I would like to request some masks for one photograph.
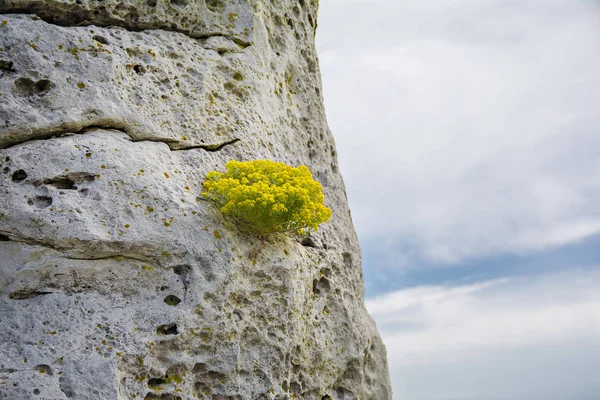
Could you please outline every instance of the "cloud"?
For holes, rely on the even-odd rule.
[[[371,315],[396,318],[398,312],[402,312],[417,306],[421,307],[425,305],[434,305],[450,298],[469,295],[507,282],[507,279],[499,279],[470,285],[454,287],[424,286],[411,288],[393,292],[368,301],[368,308]]]
[[[600,6],[589,2],[515,2],[493,1],[464,2],[400,2],[391,0],[371,2],[322,2],[317,46],[329,43],[321,55],[325,98],[329,121],[337,141],[341,170],[346,180],[354,220],[362,242],[402,243],[402,268],[413,268],[421,262],[456,264],[466,259],[505,253],[519,254],[546,249],[583,240],[600,232],[600,181],[600,142],[596,128],[600,125],[600,34]],[[344,19],[337,18],[343,6]]]
[[[535,230],[521,232],[515,239],[515,246],[521,246],[530,249],[543,248],[551,246],[559,246],[578,241],[583,239],[600,233],[600,220],[585,219],[581,220],[569,221],[563,224],[557,223],[549,230],[545,231]]]
[[[600,367],[600,270],[593,273],[574,270],[569,272],[534,278],[503,279],[458,286],[425,286],[402,290],[367,301],[367,307],[377,323],[387,348],[395,399],[410,400],[439,400],[454,399],[471,400],[508,399],[512,400],[595,399],[600,390],[600,383],[596,373]]]

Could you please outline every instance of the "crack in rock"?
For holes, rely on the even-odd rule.
[[[81,256],[65,253],[71,249],[63,249],[57,246],[31,238],[25,237],[10,232],[12,238],[11,240],[18,243],[22,243],[33,246],[44,247],[55,251],[61,253],[61,258],[72,260],[88,261],[92,261],[113,259],[117,261],[130,260],[146,263],[154,263],[160,266],[160,263],[150,257],[146,257],[142,255],[133,255],[128,253],[118,252],[112,254],[97,256],[91,256],[83,254]],[[8,237],[9,232],[4,231],[0,232],[2,236]]]
[[[179,28],[174,24],[167,26],[166,22],[162,23],[158,21],[154,22],[138,22],[137,24],[129,23],[125,20],[104,15],[103,20],[99,20],[92,10],[74,10],[64,7],[61,11],[61,16],[57,15],[56,10],[51,7],[47,10],[43,9],[46,5],[42,3],[40,5],[30,4],[25,7],[0,5],[0,13],[8,15],[11,14],[20,14],[33,15],[46,23],[58,26],[66,27],[96,26],[105,28],[110,27],[118,27],[133,32],[157,31],[174,32],[182,34],[190,38],[203,40],[215,37],[221,37],[232,41],[244,49],[253,45],[252,43],[230,34],[219,32],[196,33],[192,31]]]
[[[157,142],[166,144],[171,151],[176,151],[196,149],[202,149],[209,152],[216,152],[221,150],[225,147],[239,142],[241,138],[233,138],[223,142],[203,144],[182,145],[180,141],[157,138],[137,138],[128,132],[127,127],[123,124],[119,124],[103,123],[103,121],[96,121],[95,123],[87,125],[74,132],[70,129],[73,125],[77,126],[79,124],[70,124],[64,127],[62,131],[56,128],[50,128],[48,133],[43,133],[36,137],[32,138],[24,138],[21,140],[14,140],[7,144],[0,145],[0,149],[7,149],[15,146],[37,141],[44,140],[67,137],[83,134],[100,129],[118,131],[127,135],[132,142]]]
[[[52,294],[55,292],[51,292],[32,290],[22,289],[10,293],[8,296],[11,300],[24,300],[34,298],[40,296]]]

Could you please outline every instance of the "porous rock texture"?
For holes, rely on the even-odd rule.
[[[360,254],[336,160],[334,143],[325,121],[314,36],[316,25],[317,0],[0,0],[0,399],[83,399],[100,400],[123,399],[345,399],[386,400],[391,398],[385,351],[375,326],[364,306]],[[281,235],[264,241],[240,231],[213,206],[199,197],[204,176],[212,169],[222,170],[228,160],[264,159],[307,165],[323,186],[327,205],[333,209],[333,218],[309,238]]]

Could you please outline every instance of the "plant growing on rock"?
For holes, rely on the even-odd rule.
[[[226,172],[211,171],[207,175],[203,187],[202,196],[215,203],[222,213],[236,222],[242,230],[254,233],[262,237],[275,232],[291,232],[304,233],[308,230],[318,230],[318,225],[329,220],[332,214],[330,209],[324,205],[324,198],[321,184],[313,179],[311,172],[306,166],[291,167],[284,163],[267,160],[258,160],[242,162],[231,160],[226,165]]]

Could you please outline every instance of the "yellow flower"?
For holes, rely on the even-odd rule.
[[[324,205],[324,198],[321,184],[313,179],[309,169],[305,166],[292,167],[280,162],[261,160],[242,162],[231,160],[226,165],[227,172],[210,171],[207,175],[203,187],[202,196],[213,201],[220,209],[223,214],[237,222],[241,228],[263,235],[275,232],[295,231],[301,233],[311,229],[317,230],[319,224],[328,221],[331,217],[331,210]]]

